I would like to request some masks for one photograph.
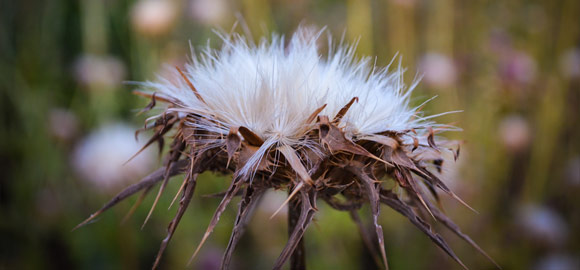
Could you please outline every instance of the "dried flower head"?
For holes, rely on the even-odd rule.
[[[178,80],[165,78],[143,84],[145,90],[136,93],[153,99],[146,109],[152,109],[159,101],[166,105],[162,113],[151,118],[146,128],[156,131],[148,145],[158,141],[162,146],[165,135],[173,138],[164,167],[123,191],[79,226],[84,224],[125,198],[143,189],[144,195],[157,183],[162,182],[152,210],[172,175],[186,174],[180,189],[181,201],[176,215],[169,225],[167,237],[163,240],[153,268],[157,267],[161,257],[193,195],[198,175],[205,171],[233,174],[232,180],[192,258],[196,255],[215,227],[221,215],[234,196],[242,196],[231,237],[222,261],[222,268],[228,270],[234,250],[257,204],[267,189],[287,190],[290,195],[282,207],[288,203],[289,239],[273,268],[280,269],[289,258],[292,269],[304,268],[304,252],[301,239],[317,211],[317,203],[322,200],[335,209],[349,212],[361,230],[361,235],[369,247],[378,244],[380,253],[374,252],[377,263],[387,265],[382,229],[379,223],[380,205],[387,205],[405,216],[456,261],[463,265],[444,240],[421,216],[427,213],[486,255],[481,249],[435,206],[439,190],[459,200],[457,196],[437,177],[437,171],[443,165],[442,152],[451,152],[457,157],[460,149],[450,142],[436,141],[435,133],[453,128],[432,122],[420,112],[420,107],[409,108],[409,96],[414,85],[407,90],[402,80],[403,69],[397,67],[393,72],[373,66],[368,58],[356,59],[354,46],[332,46],[326,58],[319,54],[316,43],[322,33],[299,29],[288,42],[278,36],[253,44],[240,35],[221,35],[224,45],[220,50],[207,49],[182,70],[177,67]],[[357,210],[369,203],[375,230],[368,233],[362,224]],[[394,189],[385,188],[387,180],[396,183]]]

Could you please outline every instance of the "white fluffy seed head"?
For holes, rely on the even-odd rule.
[[[303,138],[316,124],[308,119],[320,106],[327,105],[319,114],[333,119],[341,109],[354,97],[358,98],[343,117],[339,125],[349,139],[354,139],[386,131],[402,131],[421,127],[429,123],[414,109],[409,107],[409,96],[415,84],[407,89],[402,78],[404,70],[400,66],[380,69],[373,65],[370,58],[355,58],[355,46],[329,44],[331,48],[327,56],[321,56],[316,45],[322,31],[316,33],[300,27],[287,43],[284,36],[273,35],[270,40],[263,39],[257,44],[250,42],[242,35],[220,35],[224,45],[218,50],[207,47],[199,57],[194,56],[191,64],[186,65],[185,75],[193,84],[203,100],[199,99],[184,80],[172,80],[162,77],[156,82],[145,83],[144,87],[180,104],[178,108],[169,108],[205,117],[212,121],[195,121],[196,128],[215,134],[227,135],[231,127],[243,126],[253,131],[265,141],[260,150],[248,163],[255,165],[269,148],[276,145],[308,146],[308,141]]]
[[[264,39],[257,45],[250,43],[241,35],[222,36],[224,44],[218,51],[207,47],[199,58],[194,58],[192,63],[186,66],[186,75],[205,101],[200,101],[184,81],[175,82],[162,78],[157,82],[151,82],[144,84],[153,90],[182,103],[184,110],[201,115],[210,116],[224,125],[220,130],[225,133],[231,126],[245,126],[266,140],[272,138],[289,144],[300,139],[312,124],[307,122],[308,117],[318,108],[325,104],[328,106],[319,114],[333,117],[354,97],[358,97],[358,102],[353,104],[343,119],[342,126],[350,136],[363,136],[385,131],[399,131],[417,127],[421,118],[412,119],[416,110],[408,108],[409,94],[412,89],[407,89],[402,81],[403,71],[400,66],[391,71],[386,68],[379,70],[372,65],[369,58],[355,59],[354,46],[340,46],[326,57],[320,56],[316,43],[321,33],[313,35],[301,28],[294,35],[286,46],[284,37],[274,35],[270,41]]]

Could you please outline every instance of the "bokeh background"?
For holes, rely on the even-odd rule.
[[[463,112],[440,117],[438,121],[463,127],[463,132],[448,132],[443,136],[463,141],[459,162],[445,164],[445,179],[455,192],[480,212],[476,214],[446,198],[442,201],[447,213],[505,269],[580,269],[580,37],[580,2],[576,0],[528,1],[326,0],[322,1],[292,0],[153,0],[17,1],[1,0],[0,11],[0,269],[149,269],[176,208],[167,209],[180,181],[172,181],[148,225],[140,229],[154,196],[149,196],[131,218],[121,223],[136,197],[122,203],[92,224],[71,233],[71,229],[124,187],[160,165],[157,150],[153,148],[128,165],[120,166],[148,137],[144,133],[136,143],[132,133],[142,125],[147,116],[135,114],[149,101],[133,95],[131,82],[151,79],[187,62],[191,48],[221,45],[212,28],[230,30],[239,15],[245,19],[255,38],[275,32],[289,34],[301,24],[314,27],[328,26],[328,32],[349,41],[359,39],[358,54],[376,56],[378,65],[387,65],[397,52],[407,70],[405,81],[409,84],[418,74],[424,76],[412,98],[416,105],[437,94],[424,110],[432,114],[455,110]],[[306,234],[307,261],[310,269],[372,269],[372,263],[348,215],[321,205],[316,221]],[[385,207],[381,217],[391,269],[461,269],[404,218]],[[284,213],[269,221],[270,214],[284,201],[285,193],[269,193],[237,250],[235,259],[238,269],[269,269],[286,242],[286,218]],[[219,199],[196,195],[165,255],[162,269],[182,269],[200,240]],[[230,206],[193,266],[197,269],[216,269],[228,240],[238,201]],[[493,269],[493,265],[459,238],[436,226],[467,265],[474,269]],[[206,174],[199,181],[197,194],[210,194],[227,188],[229,177]]]

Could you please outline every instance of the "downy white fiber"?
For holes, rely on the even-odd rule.
[[[260,136],[265,142],[243,171],[257,164],[265,152],[276,145],[309,146],[308,140],[303,137],[316,123],[307,121],[310,115],[317,109],[326,104],[320,115],[327,115],[332,119],[354,96],[359,99],[350,108],[339,124],[348,138],[352,140],[385,131],[402,131],[430,124],[413,108],[409,108],[409,96],[415,84],[407,89],[403,82],[403,70],[399,65],[390,72],[389,67],[380,69],[373,65],[370,58],[355,58],[355,46],[329,44],[330,50],[327,56],[321,56],[318,51],[317,44],[323,31],[316,32],[300,27],[287,44],[284,36],[273,35],[271,40],[263,39],[257,45],[238,34],[220,35],[224,45],[219,49],[205,48],[199,57],[193,56],[192,63],[186,66],[185,75],[193,84],[203,100],[199,100],[184,80],[172,80],[162,77],[156,82],[146,82],[143,86],[171,100],[177,101],[178,108],[170,108],[206,117],[213,121],[197,121],[191,125],[214,134],[228,135],[229,128],[243,126]]]

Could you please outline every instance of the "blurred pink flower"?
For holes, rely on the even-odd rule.
[[[196,263],[195,264],[195,269],[204,270],[219,270],[221,265],[221,261],[223,254],[224,250],[221,249],[216,247],[211,246],[204,251],[200,257],[200,260]]]
[[[560,58],[560,68],[562,73],[566,78],[571,79],[576,79],[580,78],[580,49],[576,48],[567,51],[562,54]]]
[[[132,24],[135,31],[142,35],[153,37],[165,34],[172,28],[177,18],[177,8],[173,1],[165,0],[140,0],[132,7],[131,16]]]
[[[218,25],[223,22],[226,18],[228,14],[228,6],[226,0],[191,0],[190,5],[190,16],[195,20],[200,23],[211,26]]]
[[[512,41],[510,36],[504,29],[498,28],[500,29],[493,29],[489,35],[488,46],[491,51],[495,54],[501,57],[509,53],[512,49]]]
[[[502,78],[507,82],[511,84],[513,83],[518,84],[528,84],[532,82],[536,77],[537,68],[536,61],[530,56],[526,53],[521,51],[512,51],[504,55],[501,59],[501,65],[500,69]]]
[[[117,123],[118,124],[107,125],[100,128],[92,133],[78,144],[73,154],[73,158],[72,162],[75,169],[83,179],[104,190],[108,190],[130,182],[136,181],[150,171],[155,162],[155,156],[150,147],[138,155],[132,160],[126,164],[125,163],[132,156],[139,151],[144,143],[138,143],[133,136],[136,129],[125,124]]]
[[[55,108],[49,111],[49,131],[51,135],[60,140],[64,141],[68,141],[76,135],[78,131],[78,120],[76,115],[71,111],[65,109],[59,108]]]
[[[89,86],[92,86],[88,89],[110,90],[114,89],[122,83],[126,72],[124,64],[117,58],[110,56],[100,56],[89,54],[79,56],[74,66],[74,73],[77,81],[82,84]]]
[[[440,87],[444,88],[452,86],[456,81],[458,76],[456,67],[452,59],[445,55],[437,53],[428,53],[422,57],[419,63],[419,71],[423,73],[423,81],[428,85],[434,87]]]
[[[531,135],[529,126],[527,121],[522,117],[518,115],[511,115],[506,117],[500,122],[498,130],[499,134],[500,140],[504,146],[508,151],[516,153],[524,150],[529,144],[531,140]]]

